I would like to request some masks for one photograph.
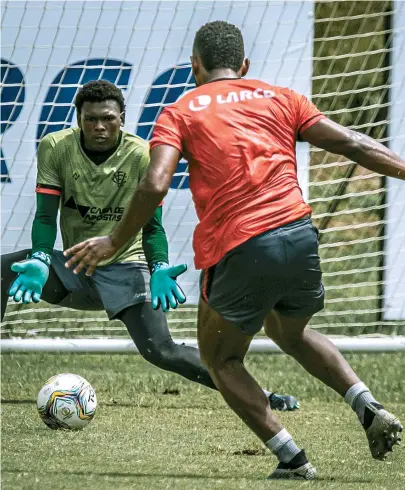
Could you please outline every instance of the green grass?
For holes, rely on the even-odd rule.
[[[283,421],[298,443],[304,447],[318,469],[319,480],[311,483],[290,482],[270,483],[264,479],[275,466],[275,460],[254,436],[225,405],[218,394],[151,366],[136,355],[3,354],[2,359],[2,489],[9,489],[113,489],[239,489],[296,488],[337,489],[398,490],[405,487],[405,451],[400,447],[385,463],[375,462],[369,455],[366,440],[354,414],[334,393],[309,376],[290,359],[283,356],[249,355],[247,365],[262,384],[284,392],[292,392],[300,398],[302,407],[298,412],[282,415]],[[59,372],[75,372],[87,378],[96,390],[99,404],[95,419],[84,431],[77,433],[52,431],[41,422],[36,412],[35,403],[36,394],[46,378]],[[363,380],[369,384],[376,396],[404,420],[405,416],[404,372],[405,356],[399,353],[379,355],[350,355],[350,361]]]

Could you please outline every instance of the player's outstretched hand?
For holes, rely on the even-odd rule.
[[[186,301],[186,296],[176,281],[177,276],[182,275],[187,269],[187,264],[182,264],[175,266],[170,266],[167,264],[162,262],[153,265],[150,283],[150,287],[152,299],[152,306],[156,311],[161,305],[163,312],[168,312],[170,308],[176,309],[179,302],[181,304]]]
[[[117,252],[117,248],[113,244],[110,236],[105,236],[103,237],[95,237],[82,242],[64,251],[64,257],[72,256],[65,264],[65,268],[69,268],[75,264],[78,264],[73,271],[76,275],[87,266],[86,275],[91,276],[99,263],[113,256]]]
[[[43,261],[33,257],[23,261],[13,263],[11,266],[11,271],[18,273],[18,275],[11,285],[8,292],[9,297],[13,297],[14,301],[18,302],[22,300],[25,305],[32,301],[39,302],[42,292],[42,290],[49,276],[49,271],[50,257],[48,265]]]

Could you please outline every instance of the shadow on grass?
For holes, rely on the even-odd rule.
[[[123,472],[96,472],[72,471],[68,471],[64,470],[63,473],[67,475],[82,477],[82,476],[87,477],[94,475],[102,477],[121,478],[166,478],[189,479],[198,479],[203,480],[207,479],[224,480],[241,480],[264,481],[265,477],[261,476],[255,477],[250,477],[234,475],[230,476],[217,474],[208,476],[208,475],[177,473],[163,473]],[[319,482],[330,482],[353,483],[373,483],[373,480],[364,478],[346,478],[324,477],[318,477],[314,483]],[[39,470],[39,472],[23,470],[2,468],[2,473],[29,475],[35,475],[37,476],[46,474],[51,476],[55,475],[54,471],[49,471]]]

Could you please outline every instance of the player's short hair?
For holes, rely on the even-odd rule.
[[[215,69],[224,68],[228,68],[237,71],[241,68],[245,55],[243,37],[239,28],[232,24],[222,21],[213,21],[204,25],[197,31],[194,41],[194,46],[197,51],[205,69],[209,72]]]
[[[102,102],[108,100],[115,100],[118,104],[122,113],[125,109],[125,101],[121,90],[117,86],[110,82],[105,80],[97,80],[95,81],[91,81],[81,87],[76,95],[74,103],[78,113],[80,113],[84,102]]]

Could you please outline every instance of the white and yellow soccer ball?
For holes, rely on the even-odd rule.
[[[83,429],[94,417],[97,405],[96,393],[88,381],[76,374],[64,373],[49,378],[39,392],[37,399],[37,408],[40,416],[44,423],[52,429],[59,429],[76,430]]]

